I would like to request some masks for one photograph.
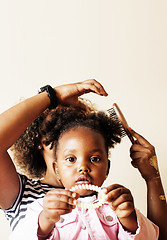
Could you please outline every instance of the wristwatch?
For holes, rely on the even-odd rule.
[[[47,85],[42,87],[38,90],[38,92],[39,94],[45,91],[48,93],[48,96],[50,100],[50,104],[49,109],[52,109],[57,107],[58,105],[58,98],[57,98],[55,90],[49,85]]]

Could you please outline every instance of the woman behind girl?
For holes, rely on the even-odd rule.
[[[0,206],[4,211],[9,222],[12,230],[16,229],[19,223],[21,223],[25,216],[28,205],[36,199],[43,197],[46,193],[48,191],[56,187],[62,187],[61,183],[57,180],[53,167],[54,158],[53,154],[53,150],[42,141],[43,137],[41,132],[39,130],[47,115],[51,111],[47,109],[51,104],[51,102],[46,91],[21,102],[0,115],[0,172]],[[131,155],[134,163],[141,173],[147,184],[148,194],[148,217],[160,227],[160,236],[163,240],[167,238],[167,230],[166,226],[167,222],[166,198],[160,199],[159,196],[164,196],[164,193],[160,177],[155,179],[156,174],[152,167],[148,163],[149,158],[153,156],[152,146],[142,137],[138,133],[133,133],[137,140],[137,144],[133,145],[131,149]],[[80,102],[78,97],[85,93],[94,92],[99,95],[106,96],[108,95],[100,83],[92,79],[86,81],[59,86],[54,88],[57,98],[56,102],[61,105],[72,105],[84,108],[86,106],[81,102]],[[15,160],[17,160],[17,165],[26,174],[22,175],[18,173],[8,152],[8,150],[15,142],[14,150]],[[35,178],[39,180],[31,180]]]
[[[107,239],[117,239],[121,240],[136,239],[143,239],[143,237],[148,240],[158,239],[158,228],[141,214],[138,210],[135,209],[132,194],[127,188],[117,184],[111,185],[104,189],[106,203],[98,208],[84,210],[80,207],[76,206],[76,200],[79,196],[81,201],[86,201],[87,204],[94,204],[97,200],[96,192],[85,187],[91,184],[99,187],[103,184],[108,174],[110,165],[109,154],[109,149],[114,147],[115,144],[120,142],[121,138],[121,131],[119,126],[113,119],[102,112],[94,113],[87,113],[79,109],[62,107],[51,111],[43,123],[41,131],[44,137],[44,141],[46,145],[51,144],[55,153],[54,170],[56,175],[62,183],[65,189],[55,189],[48,192],[44,198],[32,204],[20,229],[18,228],[14,234],[12,239],[20,239],[24,238],[33,240],[38,239],[90,239],[94,240]],[[21,229],[25,229],[23,236]]]

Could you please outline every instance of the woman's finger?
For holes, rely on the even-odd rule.
[[[134,136],[135,137],[138,143],[145,147],[150,147],[151,145],[145,138],[136,132],[132,129],[130,129],[130,131],[133,137]]]
[[[130,149],[130,155],[132,158],[132,154],[136,152],[140,152],[144,154],[148,154],[149,157],[150,155],[150,157],[156,154],[155,151],[154,145],[153,147],[151,144],[150,144],[146,146],[145,144],[145,146],[138,144],[133,144]]]
[[[103,96],[107,96],[108,95],[104,88],[99,82],[94,79],[90,79],[82,82],[77,83],[77,86],[79,94],[81,95],[85,93],[94,92],[98,94]]]

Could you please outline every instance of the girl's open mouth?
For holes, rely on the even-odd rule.
[[[81,175],[76,181],[75,184],[91,184],[91,180],[89,176],[85,175]]]

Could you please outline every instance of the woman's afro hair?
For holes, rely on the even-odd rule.
[[[12,149],[14,153],[14,159],[17,164],[20,168],[25,170],[24,173],[28,176],[34,178],[41,178],[45,174],[46,170],[46,165],[41,153],[38,149],[38,145],[40,144],[42,139],[44,139],[43,144],[47,145],[51,144],[51,148],[53,148],[56,152],[58,141],[61,135],[65,132],[73,128],[81,126],[89,128],[99,133],[104,137],[106,147],[107,155],[109,149],[114,147],[115,143],[120,143],[121,139],[121,129],[120,125],[116,120],[106,113],[101,111],[87,111],[83,109],[75,107],[64,107],[62,106],[55,109],[46,111],[28,127],[21,137],[17,141],[13,146]]]

